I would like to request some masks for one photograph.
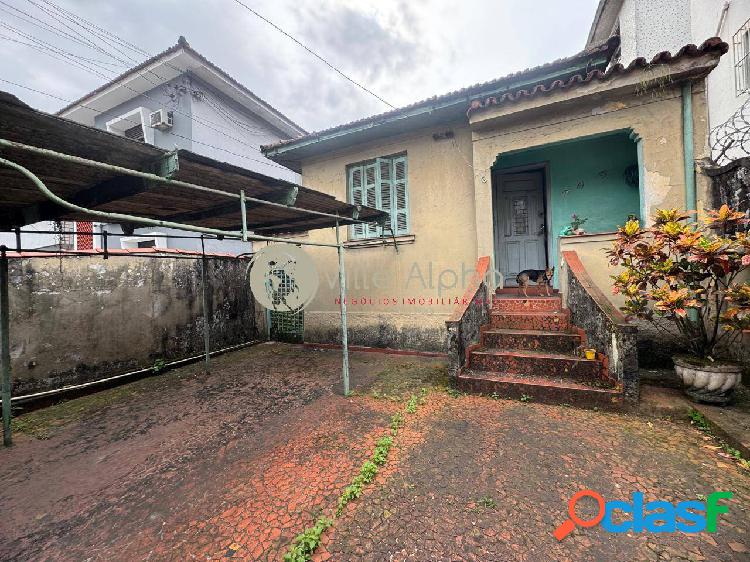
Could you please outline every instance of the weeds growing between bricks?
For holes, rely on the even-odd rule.
[[[371,483],[375,478],[380,468],[386,464],[389,452],[400,429],[405,423],[405,414],[415,414],[419,406],[423,404],[428,393],[427,388],[422,388],[419,395],[412,395],[408,401],[403,412],[397,412],[392,416],[390,426],[390,436],[381,437],[377,442],[370,459],[364,462],[359,472],[345,489],[339,498],[333,519],[321,515],[312,527],[306,529],[294,538],[289,549],[283,558],[285,562],[308,562],[321,542],[323,533],[334,525],[336,519],[341,516],[346,506],[351,502],[360,497],[366,485]]]
[[[744,459],[740,451],[732,447],[719,437],[713,432],[708,421],[702,413],[695,409],[691,409],[688,414],[691,424],[704,433],[717,441],[724,452],[725,456],[730,457],[737,462],[740,466],[746,470],[750,470],[750,460]]]

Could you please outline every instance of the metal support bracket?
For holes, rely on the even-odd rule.
[[[390,231],[392,239],[393,239],[394,249],[398,255],[399,251],[395,233],[393,230],[392,226],[389,222],[388,226],[388,230]]]
[[[177,151],[173,151],[166,154],[162,157],[158,159],[152,168],[152,173],[166,179],[171,179],[176,175],[179,170],[179,160]],[[147,183],[149,189],[153,189],[159,186],[158,182],[151,181]]]
[[[299,189],[296,185],[290,187],[287,192],[285,197],[281,200],[279,202],[283,203],[288,206],[292,206],[295,205],[299,193]]]
[[[167,179],[171,179],[176,175],[179,170],[179,160],[177,151],[173,151],[166,154],[157,161],[153,171],[155,174]]]

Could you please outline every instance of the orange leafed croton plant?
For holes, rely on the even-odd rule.
[[[715,353],[720,353],[744,330],[750,329],[750,285],[747,278],[750,271],[750,237],[748,233],[749,220],[745,213],[735,211],[724,205],[717,211],[708,211],[701,222],[688,222],[689,214],[673,209],[656,211],[653,228],[643,229],[638,220],[630,220],[618,230],[617,238],[608,254],[611,264],[623,266],[622,274],[612,276],[614,283],[613,292],[623,294],[627,300],[623,310],[626,314],[650,321],[658,328],[682,339],[687,351],[701,358],[713,359]]]

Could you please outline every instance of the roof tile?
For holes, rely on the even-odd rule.
[[[302,140],[323,136],[331,133],[369,123],[376,123],[398,115],[413,109],[456,98],[475,95],[494,87],[500,87],[505,83],[525,77],[548,72],[555,69],[562,69],[574,62],[583,62],[595,55],[602,54],[611,55],[619,45],[619,36],[613,36],[603,43],[579,52],[571,56],[560,58],[544,64],[511,73],[499,78],[485,82],[479,83],[440,95],[435,96],[383,113],[352,121],[295,138],[261,146],[263,153],[286,145],[293,144]]]
[[[667,51],[660,52],[649,61],[642,57],[636,58],[626,67],[621,64],[612,65],[605,73],[598,69],[588,72],[585,76],[575,75],[565,81],[557,80],[548,85],[538,84],[530,89],[520,89],[513,92],[507,92],[500,96],[491,96],[481,100],[477,99],[471,101],[466,115],[468,115],[485,108],[506,103],[510,103],[559,90],[571,88],[594,81],[606,81],[616,75],[624,75],[636,70],[659,64],[666,64],[674,62],[684,57],[694,58],[711,53],[725,54],[728,50],[728,45],[718,37],[714,37],[705,41],[698,47],[693,44],[686,45],[673,55]]]

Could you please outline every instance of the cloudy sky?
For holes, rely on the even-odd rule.
[[[191,46],[308,130],[316,130],[389,109],[385,105],[350,83],[233,0],[0,0],[0,78],[69,100],[75,100],[106,81],[103,76],[88,72],[65,60],[48,56],[48,45],[75,55],[79,61],[107,77],[126,70],[107,53],[126,60],[147,58],[130,50],[126,58],[90,35],[78,36],[82,29],[59,15],[54,6],[70,11],[119,36],[151,54],[164,50],[184,34]],[[583,47],[598,0],[415,0],[243,0],[247,4],[396,107],[574,53]],[[58,110],[65,102],[0,81],[0,90],[8,90],[32,106],[49,111]],[[97,42],[98,50],[86,42]]]

